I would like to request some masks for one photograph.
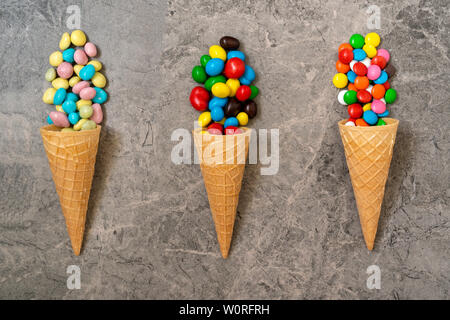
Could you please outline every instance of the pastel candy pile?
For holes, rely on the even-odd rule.
[[[255,117],[257,113],[257,105],[253,100],[259,93],[259,89],[251,83],[255,80],[255,73],[252,67],[245,63],[246,57],[242,51],[238,51],[240,44],[239,40],[230,36],[226,36],[221,38],[218,45],[214,45],[209,48],[209,55],[203,55],[200,59],[200,65],[195,66],[192,71],[192,76],[195,81],[204,86],[197,86],[193,88],[190,94],[190,102],[193,108],[201,112],[198,121],[200,127],[204,128],[203,133],[206,134],[229,135],[243,133],[239,126],[246,126],[251,118]]]
[[[390,87],[389,80],[395,75],[395,68],[391,65],[389,65],[390,55],[386,49],[378,48],[381,40],[379,35],[375,32],[371,32],[364,37],[359,34],[353,34],[350,38],[349,43],[344,43],[339,46],[338,53],[338,60],[336,63],[337,74],[333,77],[333,83],[337,88],[342,89],[338,94],[338,100],[340,104],[347,106],[349,118],[346,125],[351,126],[362,126],[387,125],[383,119],[389,115],[387,105],[392,103],[397,99],[397,94],[396,90]]]
[[[60,51],[56,51],[51,54],[49,58],[49,62],[52,67],[48,69],[45,75],[45,79],[53,85],[45,91],[42,99],[44,103],[54,105],[56,111],[52,111],[47,118],[47,122],[63,129],[61,131],[70,131],[91,130],[96,128],[97,124],[101,123],[103,119],[103,114],[101,105],[107,100],[108,96],[104,88],[107,82],[106,77],[100,71],[103,65],[97,60],[93,59],[97,54],[97,47],[92,43],[87,41],[85,33],[80,30],[75,30],[70,34],[66,32],[62,35],[59,45]]]

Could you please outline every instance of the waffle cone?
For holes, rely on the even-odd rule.
[[[391,160],[399,121],[395,119],[388,118],[384,118],[386,125],[382,126],[360,127],[345,126],[346,120],[341,121],[338,123],[341,136],[345,151],[346,160],[349,170],[363,233],[367,248],[371,250],[373,249],[383,198]]]
[[[59,128],[53,125],[40,127],[41,134],[51,170],[53,179],[65,219],[68,232],[75,255],[80,254],[82,244],[89,198],[94,172],[100,132],[102,126],[97,126],[96,130],[91,130],[76,132],[61,132]]]
[[[239,198],[248,150],[251,132],[251,129],[246,128],[242,128],[244,134],[232,135],[205,135],[201,133],[202,129],[200,128],[193,131],[194,140],[199,158],[202,173],[216,230],[218,241],[223,258],[227,258],[230,247]]]

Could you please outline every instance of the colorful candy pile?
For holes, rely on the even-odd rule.
[[[389,115],[386,105],[394,102],[397,97],[397,92],[391,88],[388,79],[391,79],[395,73],[395,69],[392,65],[388,65],[390,58],[389,52],[385,49],[377,49],[380,43],[380,36],[375,32],[367,34],[365,38],[359,34],[353,34],[350,38],[349,43],[344,43],[339,46],[338,53],[339,58],[335,65],[338,72],[333,79],[333,83],[337,88],[342,89],[338,95],[338,102],[343,105],[348,105],[348,113],[350,117],[345,125],[354,126],[362,126],[385,125],[383,118]],[[348,83],[348,88],[344,89],[347,85]]]
[[[202,132],[206,134],[228,135],[242,133],[238,127],[247,125],[249,118],[255,117],[257,113],[257,106],[253,99],[259,94],[259,89],[255,86],[251,84],[255,77],[255,72],[249,65],[245,64],[245,57],[244,53],[238,50],[240,43],[238,39],[228,36],[220,38],[219,45],[214,45],[209,48],[209,55],[203,55],[200,60],[201,65],[195,66],[192,71],[192,77],[197,83],[204,84],[204,87],[198,86],[191,91],[190,98],[191,105],[197,110],[202,112],[198,119],[199,126],[206,129]]]
[[[47,122],[62,128],[62,131],[74,131],[95,129],[97,125],[101,123],[103,119],[103,112],[100,104],[104,103],[107,99],[107,94],[103,89],[106,85],[106,79],[104,75],[99,72],[102,68],[102,64],[97,60],[89,60],[97,55],[97,47],[92,43],[87,41],[85,33],[80,30],[75,30],[70,35],[67,32],[63,34],[59,43],[59,47],[61,51],[56,51],[51,54],[49,58],[49,62],[52,68],[48,69],[45,75],[45,79],[51,83],[52,87],[47,89],[42,98],[44,103],[56,105],[56,111],[52,111],[47,118]]]

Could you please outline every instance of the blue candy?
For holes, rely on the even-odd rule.
[[[378,115],[377,117],[376,113],[371,110],[368,110],[363,113],[363,119],[366,123],[370,125],[374,125],[376,124],[378,120]]]
[[[383,84],[388,80],[388,76],[386,72],[383,70],[381,73],[380,77],[378,79],[374,80],[374,83],[377,84]]]
[[[211,111],[211,116],[212,120],[218,122],[222,120],[224,116],[224,112],[222,108],[220,107],[213,107]]]
[[[54,124],[53,123],[52,119],[51,119],[49,115],[47,118],[47,123],[50,125]]]
[[[77,102],[79,99],[78,95],[74,93],[70,92],[66,95],[65,101],[72,101]]]
[[[354,60],[359,61],[361,61],[365,59],[367,55],[365,51],[361,49],[354,49],[353,52]]]
[[[63,60],[67,62],[72,63],[74,62],[74,57],[75,49],[71,48],[67,48],[69,49],[64,50],[62,54],[63,58]]]
[[[356,73],[350,70],[349,72],[348,70],[347,77],[349,82],[354,83],[355,80],[357,76]]]
[[[216,107],[218,107],[222,108],[227,104],[228,100],[228,98],[224,98],[214,97],[209,101],[209,110],[211,110]]]
[[[256,76],[254,71],[249,65],[245,65],[245,71],[242,77],[240,78],[239,79],[241,85],[250,85],[253,80],[254,80]]]
[[[66,114],[70,114],[76,111],[77,109],[76,103],[74,101],[70,100],[63,102],[62,107],[63,109]]]
[[[68,115],[68,119],[71,124],[74,125],[80,120],[80,117],[78,112],[73,112]]]
[[[79,75],[81,79],[86,81],[91,80],[94,75],[96,71],[95,72],[95,67],[92,65],[86,65],[80,70]]]
[[[209,76],[216,76],[220,74],[223,71],[224,67],[224,61],[218,58],[214,58],[210,60],[207,62],[205,70],[206,72]]]
[[[64,101],[66,97],[66,90],[63,88],[59,88],[56,92],[54,96],[53,103],[55,105],[61,105]]]
[[[106,92],[103,89],[96,87],[93,88],[96,90],[96,96],[91,100],[95,103],[101,104],[105,102],[107,100],[108,96]]]
[[[387,109],[386,111],[380,114],[378,114],[378,117],[382,118],[385,117],[389,116],[389,112]]]
[[[245,54],[243,52],[239,51],[229,51],[227,55],[227,60],[231,60],[230,59],[235,57],[239,58],[243,61],[245,61]]]
[[[227,128],[229,126],[233,126],[238,127],[239,125],[239,123],[236,117],[230,117],[226,119],[224,124],[224,128]]]

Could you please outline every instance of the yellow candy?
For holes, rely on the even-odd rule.
[[[55,107],[57,111],[62,112],[65,114],[65,112],[62,107],[62,105],[56,105]]]
[[[226,118],[224,117],[221,121],[217,121],[214,123],[219,123],[223,125],[224,125],[225,121]]]
[[[49,104],[53,104],[54,94],[55,96],[56,90],[56,89],[52,87],[53,88],[49,88],[44,92],[43,97],[42,99],[44,103]]]
[[[92,78],[91,80],[94,85],[95,86],[99,88],[104,88],[106,85],[106,79],[104,75],[98,72],[96,72]]]
[[[88,65],[93,65],[95,69],[96,72],[100,71],[102,69],[102,65],[100,61],[96,60],[93,60],[89,62]]]
[[[74,130],[76,131],[80,131],[84,123],[85,123],[89,120],[87,119],[80,119],[73,127]]]
[[[212,119],[211,118],[211,114],[208,110],[208,112],[204,112],[199,116],[198,121],[199,126],[203,128],[208,126],[210,123]]]
[[[224,61],[226,61],[227,57],[226,51],[220,46],[218,45],[212,45],[209,50],[209,54],[211,58],[218,58]]]
[[[230,90],[230,97],[234,97],[238,88],[240,87],[240,81],[237,79],[228,79],[226,83]]]
[[[348,81],[346,74],[341,73],[337,73],[333,78],[333,84],[338,88],[343,88],[347,85]]]
[[[59,51],[54,51],[49,57],[49,61],[50,65],[55,66],[53,67],[58,67],[63,61],[63,57],[61,52]]]
[[[86,106],[92,106],[92,101],[90,100],[85,100],[81,99],[77,101],[76,104],[78,111],[81,107]]]
[[[371,110],[371,103],[368,103],[363,106],[363,110],[364,112],[370,110]]]
[[[86,41],[86,36],[84,32],[80,30],[76,30],[72,32],[71,37],[71,41],[74,46],[78,46],[80,47],[85,45]]]
[[[249,121],[248,115],[244,112],[240,112],[236,117],[239,123],[239,125],[244,126],[248,124],[248,119]]]
[[[76,75],[79,76],[79,75],[80,70],[85,66],[81,65],[78,65],[78,64],[73,67],[73,68]]]
[[[64,50],[70,47],[71,42],[71,38],[69,34],[70,33],[65,32],[62,36],[60,42],[59,41],[59,46],[60,50]]]
[[[76,85],[77,83],[81,81],[81,80],[78,76],[74,76],[69,80],[69,84],[71,88],[72,87]]]
[[[75,130],[72,128],[68,127],[66,128],[62,128],[61,132],[72,132]]]
[[[200,134],[205,135],[209,135],[209,132],[204,130],[203,129],[200,133]]]
[[[213,95],[220,98],[225,98],[230,96],[231,91],[229,87],[224,83],[217,83],[213,85],[212,90]]]
[[[377,33],[373,32],[369,33],[368,33],[365,38],[365,43],[372,46],[377,47],[380,43],[380,37]]]
[[[365,44],[362,49],[364,50],[369,58],[371,58],[375,57],[377,53],[377,49],[372,45],[369,44]]]
[[[58,77],[52,81],[52,84],[55,89],[63,88],[67,90],[69,87],[69,81],[65,79],[60,78]]]

